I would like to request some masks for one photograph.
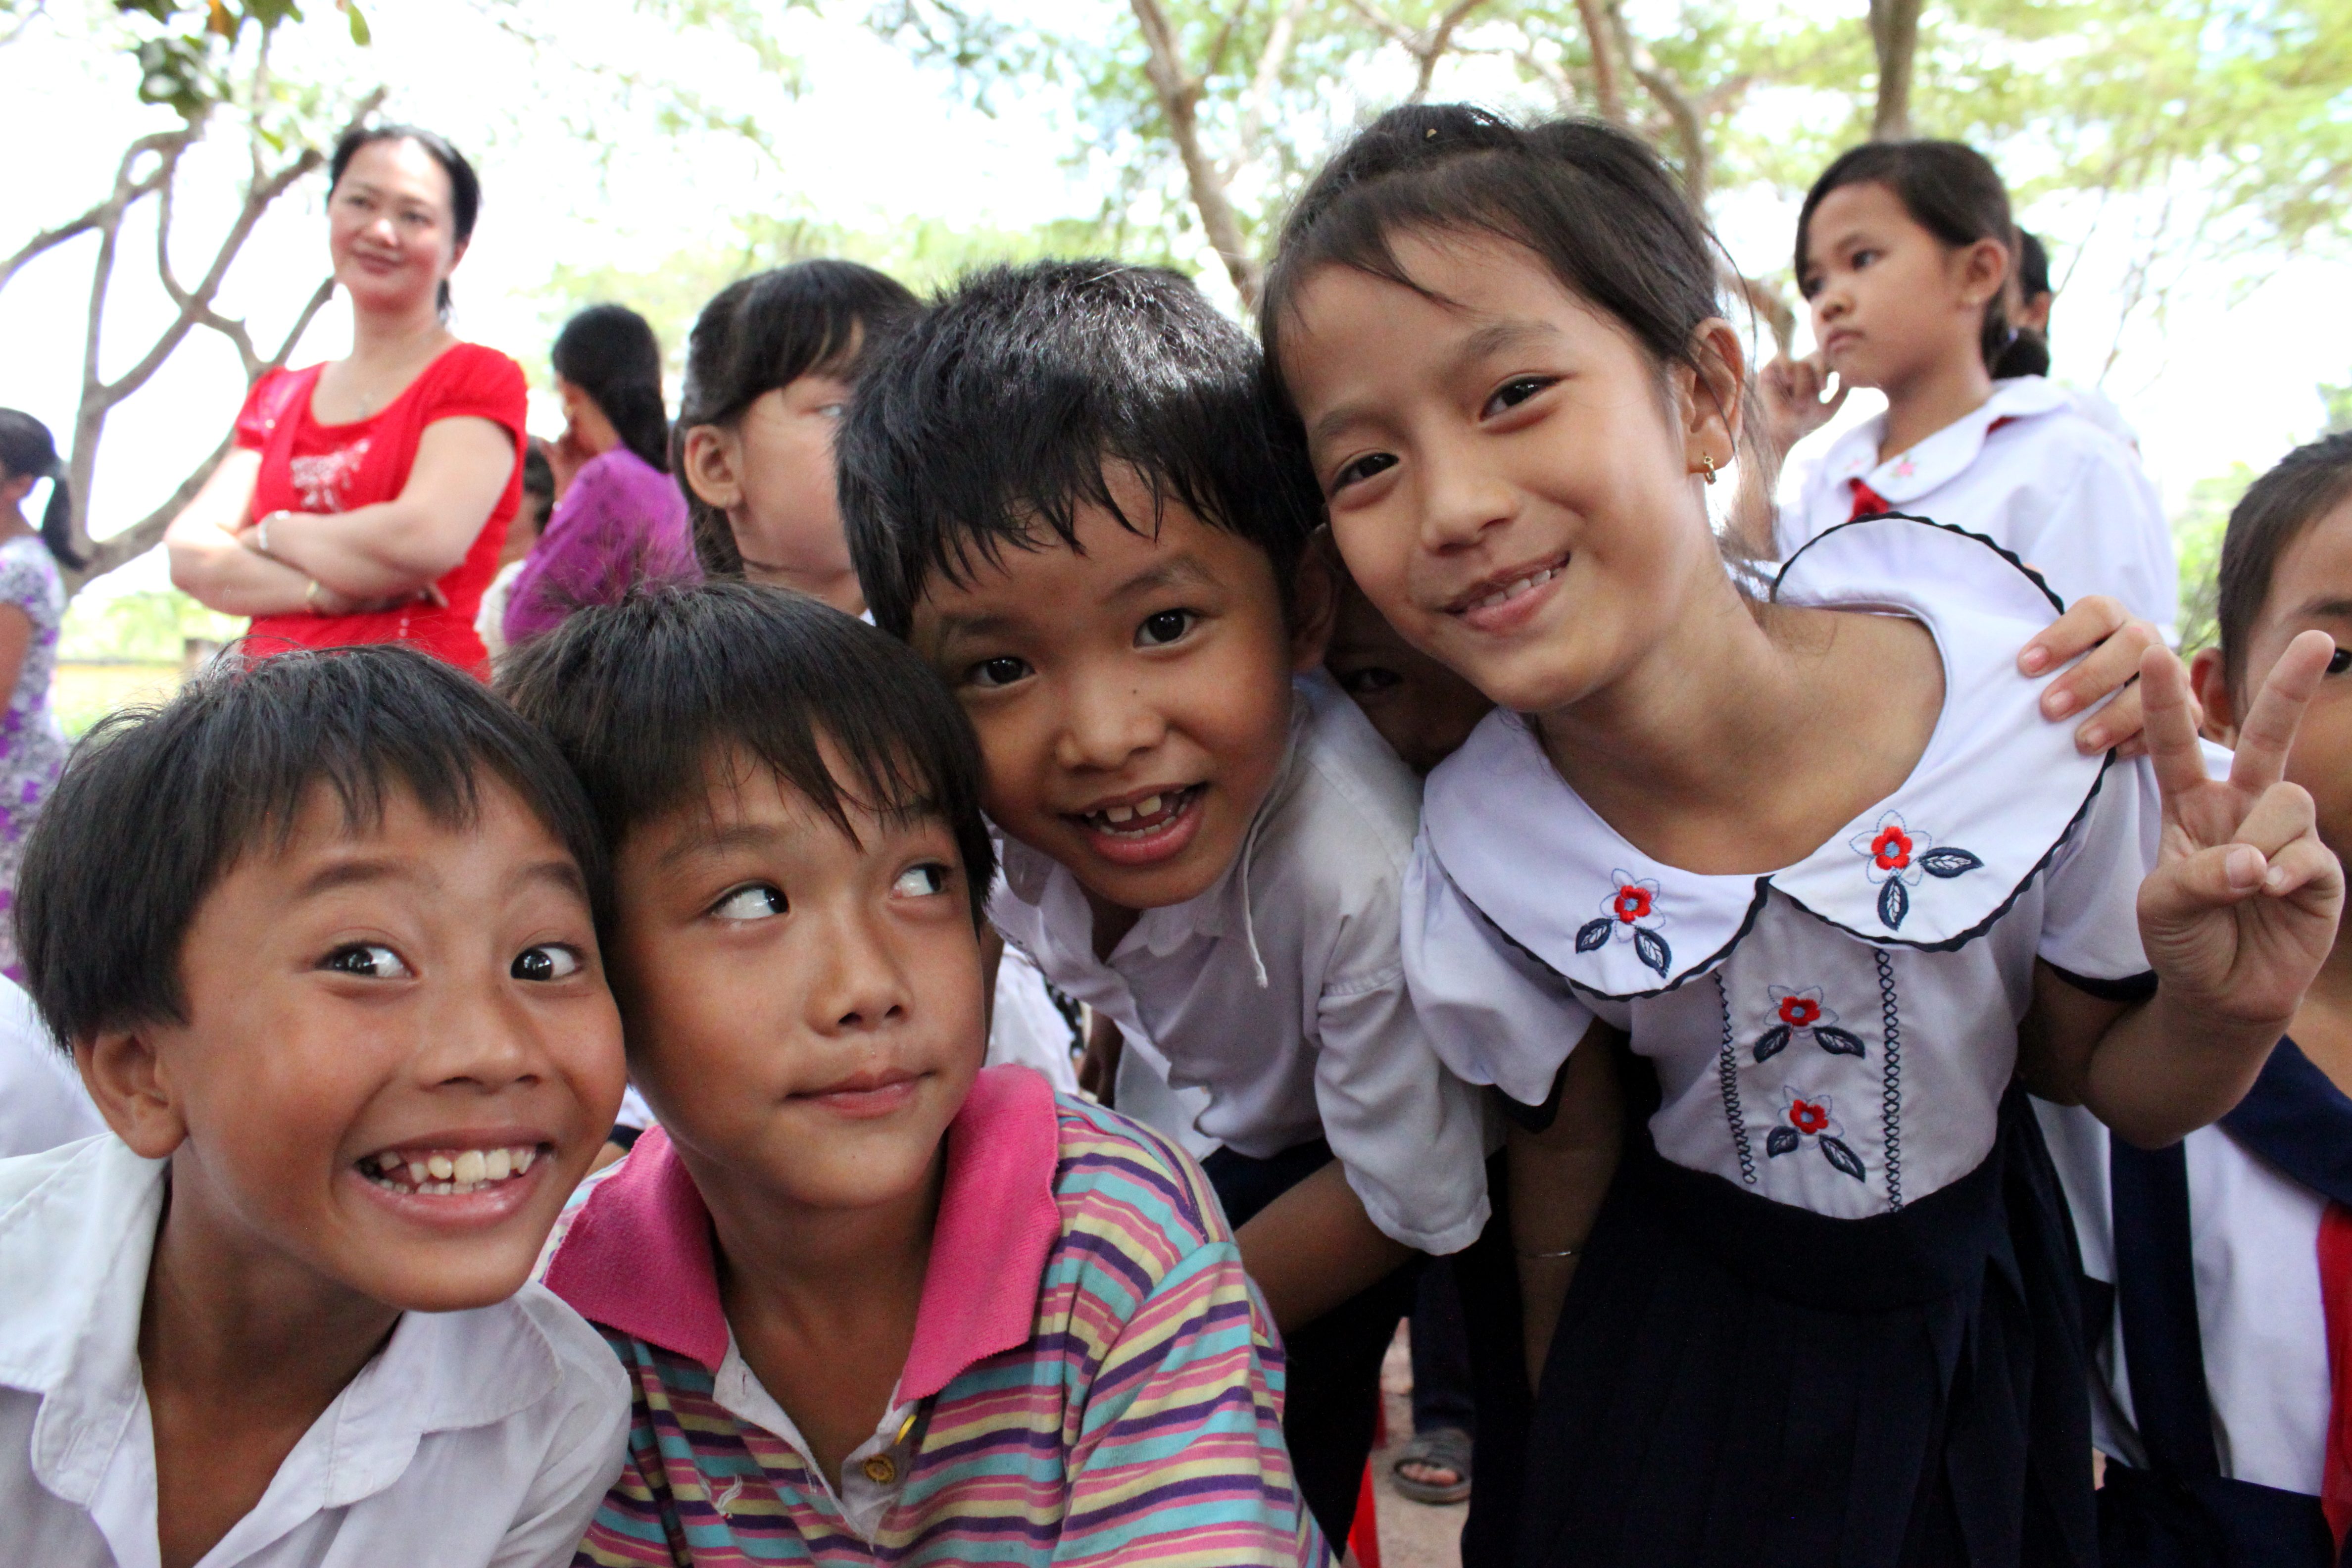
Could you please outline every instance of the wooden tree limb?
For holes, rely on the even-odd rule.
[[[1363,0],[1348,0],[1350,9],[1403,49],[1415,62],[1417,82],[1404,101],[1417,103],[1426,99],[1437,65],[1452,48],[1454,32],[1487,0],[1456,0],[1426,29],[1414,29]]]
[[[1240,219],[1230,200],[1228,177],[1207,154],[1199,133],[1197,109],[1206,83],[1185,68],[1173,27],[1159,0],[1129,0],[1148,49],[1144,72],[1156,95],[1185,172],[1193,203],[1212,247],[1217,252],[1246,309],[1255,310],[1264,271],[1248,247]]]
[[[1910,108],[1918,26],[1923,0],[1869,0],[1868,23],[1879,70],[1872,131],[1873,141],[1901,140],[1911,136]]]
[[[1296,38],[1297,27],[1305,11],[1307,0],[1288,0],[1276,15],[1255,68],[1244,104],[1235,154],[1229,166],[1237,169],[1244,161],[1255,156],[1262,142],[1273,98]]]
[[[1617,79],[1611,30],[1604,23],[1601,0],[1577,0],[1577,8],[1587,37],[1593,77],[1594,95],[1601,118],[1612,123],[1622,125],[1627,122],[1622,93]]]
[[[171,165],[194,135],[194,127],[142,137],[131,144],[119,164],[114,189],[109,196],[75,218],[36,235],[0,267],[0,289],[4,289],[22,268],[40,255],[81,234],[120,222],[122,212],[168,177]],[[135,182],[130,175],[136,160],[148,152],[162,156],[156,170]]]
[[[1706,141],[1705,119],[1680,80],[1658,63],[1645,44],[1632,33],[1617,0],[1609,0],[1606,8],[1613,40],[1636,79],[1658,104],[1673,129],[1682,155],[1684,193],[1695,210],[1704,211],[1711,184],[1711,153]]]

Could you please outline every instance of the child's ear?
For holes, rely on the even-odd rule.
[[[1974,242],[1960,255],[1960,302],[1966,307],[1979,307],[2003,293],[2012,262],[2008,247],[1996,239],[1986,238]]]
[[[2235,748],[2238,722],[2227,680],[2224,657],[2219,647],[2207,647],[2197,652],[2189,664],[2189,677],[2192,690],[2204,713],[2200,733],[2210,742]]]
[[[1328,529],[1319,527],[1300,552],[1295,572],[1290,610],[1290,635],[1293,674],[1303,674],[1321,665],[1334,630],[1339,605],[1339,584],[1329,552]]]
[[[167,1158],[185,1139],[187,1131],[184,1116],[163,1068],[152,1036],[142,1028],[102,1031],[76,1041],[73,1054],[83,1083],[109,1127],[141,1156],[152,1159]]]
[[[1730,468],[1737,457],[1743,423],[1746,378],[1745,356],[1738,333],[1727,321],[1713,317],[1695,328],[1690,347],[1696,366],[1675,366],[1685,443],[1686,471],[1695,474]]]
[[[743,488],[741,479],[740,445],[731,432],[714,425],[698,425],[687,430],[681,455],[681,469],[690,489],[705,504],[725,512],[741,503]]]

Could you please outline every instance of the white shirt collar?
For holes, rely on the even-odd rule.
[[[137,1339],[157,1226],[163,1212],[168,1163],[145,1160],[110,1133],[55,1152],[47,1176],[0,1213],[0,1279],[10,1281],[11,1309],[0,1317],[0,1384],[40,1395],[29,1460],[43,1487],[68,1501],[88,1507],[124,1438],[147,1430]],[[404,1312],[384,1347],[346,1386],[296,1447],[324,1447],[320,1463],[298,1467],[291,1455],[254,1515],[283,1516],[287,1529],[322,1509],[346,1506],[397,1481],[425,1433],[490,1426],[546,1399],[562,1376],[554,1347],[521,1308],[510,1301],[460,1313]],[[140,1462],[152,1472],[152,1438]]]
[[[2042,721],[2036,707],[2042,684],[2014,672],[2015,651],[2055,614],[2055,600],[2015,560],[1972,533],[1911,520],[1885,518],[1832,528],[1799,552],[1783,569],[1775,599],[1900,612],[1920,619],[1935,636],[1946,669],[1945,708],[1922,758],[1906,783],[1794,865],[1763,875],[1699,875],[1654,861],[1612,829],[1560,778],[1523,719],[1497,710],[1430,777],[1424,830],[1440,863],[1465,897],[1522,950],[1588,993],[1615,999],[1660,994],[1713,968],[1745,935],[1775,889],[1824,921],[1868,942],[1938,951],[1959,947],[1987,931],[2046,864],[2099,787],[2108,759],[2079,755],[2067,727]]]
[[[1975,410],[1922,439],[1906,451],[1880,460],[1879,451],[1885,437],[1885,416],[1880,415],[1846,435],[1824,461],[1823,473],[1843,490],[1847,481],[1860,479],[1883,500],[1899,505],[1922,498],[1953,479],[1976,461],[1993,426],[2001,422],[2072,410],[2067,393],[2041,376],[2022,376],[1997,381],[1988,400]]]

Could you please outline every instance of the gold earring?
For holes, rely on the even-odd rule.
[[[1711,487],[1717,482],[1717,465],[1711,455],[1703,453],[1699,458],[1706,483]]]

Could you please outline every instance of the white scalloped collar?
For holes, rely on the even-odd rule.
[[[1497,710],[1428,780],[1423,827],[1437,858],[1462,894],[1515,943],[1584,991],[1616,999],[1659,994],[1712,968],[1740,941],[1773,890],[1863,942],[1933,950],[1955,949],[1987,931],[2040,871],[2096,792],[2109,759],[2078,754],[2070,726],[2044,721],[2037,709],[2042,679],[2017,674],[2015,653],[2061,606],[2038,576],[1983,537],[1916,519],[1890,517],[1842,525],[1811,541],[1784,565],[1772,595],[1777,602],[1909,614],[1928,627],[1945,664],[1945,708],[1912,776],[1801,861],[1764,876],[1695,874],[1652,859],[1613,830],[1559,776],[1524,719]]]

